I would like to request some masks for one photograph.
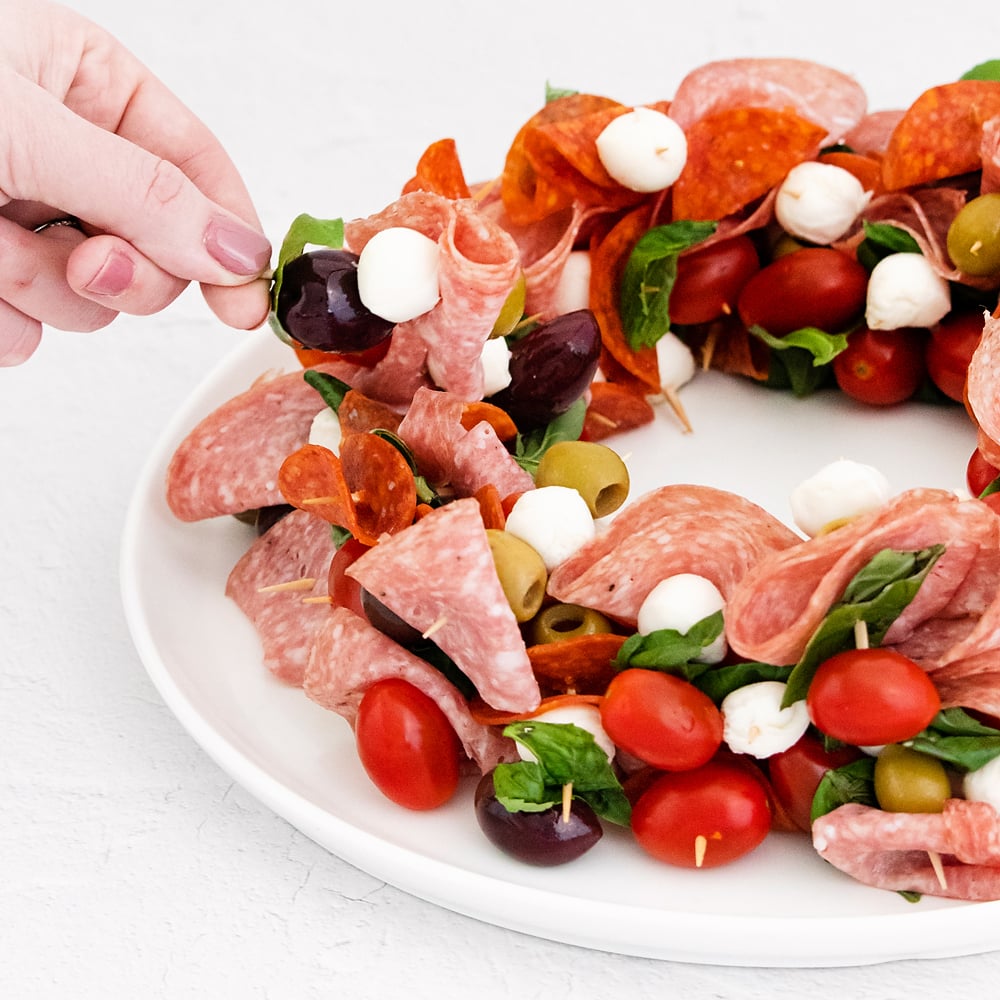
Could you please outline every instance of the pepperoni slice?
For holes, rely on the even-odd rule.
[[[377,429],[382,429],[396,432],[402,419],[402,415],[386,404],[370,398],[356,389],[350,389],[345,394],[338,411],[342,434],[345,436],[356,433],[364,433]]]
[[[357,537],[357,519],[351,494],[344,477],[340,459],[334,452],[320,445],[306,444],[285,458],[279,470],[278,485],[282,495],[288,503],[300,509],[311,512],[323,520],[346,529]]]
[[[413,523],[416,507],[416,491],[413,473],[402,453],[390,442],[374,434],[356,434],[345,438],[341,445],[341,460],[345,482],[350,490],[356,514],[357,526],[354,536],[366,544],[375,544],[383,534],[396,534]]]
[[[560,694],[544,698],[534,710],[519,713],[500,710],[493,708],[480,698],[476,698],[469,702],[468,708],[474,721],[487,726],[505,726],[514,722],[533,718],[555,709],[581,704],[599,706],[602,700],[603,695]]]
[[[891,190],[928,183],[979,169],[981,165],[981,146],[984,123],[1000,114],[1000,81],[961,80],[928,89],[908,108],[892,133],[883,162],[883,183],[886,189]]]
[[[580,693],[593,695],[602,693],[616,674],[612,662],[625,641],[626,637],[611,632],[570,637],[560,641],[529,646],[527,652],[534,672],[543,690]]]
[[[717,112],[699,120],[688,131],[688,160],[673,189],[673,206],[675,219],[719,219],[737,212],[778,185],[793,166],[816,157],[825,134],[824,129],[790,111],[751,107],[744,107]]]
[[[501,441],[510,441],[518,434],[517,426],[507,412],[500,407],[485,401],[472,401],[464,404],[461,417],[461,425],[466,431],[470,431],[479,423],[484,421],[490,424]]]
[[[432,143],[423,153],[417,163],[415,176],[403,187],[403,194],[419,190],[428,191],[450,199],[470,198],[470,190],[465,178],[454,139],[446,138]]]
[[[497,487],[492,483],[487,483],[474,492],[474,497],[479,504],[484,527],[488,529],[504,529],[506,522],[506,515],[503,508],[503,500]]]
[[[882,174],[881,161],[875,157],[855,152],[842,151],[838,150],[821,154],[817,159],[821,162],[840,167],[853,175],[861,184],[865,190],[875,192],[881,190]]]
[[[582,439],[593,442],[602,440],[615,434],[645,425],[654,419],[654,411],[641,385],[602,381],[592,383],[590,390],[590,399],[585,416]]]

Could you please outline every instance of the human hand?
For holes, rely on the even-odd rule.
[[[267,282],[261,276],[269,264],[270,248],[238,172],[212,133],[126,49],[106,32],[72,11],[44,0],[1,0],[0,49],[0,239],[0,367],[24,362],[38,346],[43,325],[84,332],[105,326],[120,312],[145,316],[168,306],[192,280],[200,282],[206,302],[225,324],[245,330],[259,325],[267,315]],[[42,224],[68,215],[82,221],[80,227]]]

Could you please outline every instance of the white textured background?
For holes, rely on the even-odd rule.
[[[536,940],[462,918],[403,894],[330,856],[235,786],[191,740],[157,697],[132,647],[119,604],[117,574],[119,534],[133,482],[159,429],[206,372],[242,338],[218,326],[193,292],[156,319],[124,320],[91,337],[49,334],[37,357],[23,369],[0,370],[0,992],[4,998],[146,998],[487,997],[777,998],[884,998],[996,992],[1000,955],[831,970],[745,970],[681,965],[614,956]],[[546,81],[638,103],[669,96],[685,71],[713,57],[786,54],[827,62],[859,77],[876,108],[906,104],[922,90],[1000,53],[1000,9],[993,4],[841,0],[821,5],[792,0],[677,2],[403,2],[292,0],[267,5],[233,0],[81,0],[78,7],[118,35],[214,127],[242,168],[273,241],[300,210],[330,216],[366,214],[391,199],[425,145],[444,135],[456,137],[470,178],[494,174],[516,127],[540,105]]]

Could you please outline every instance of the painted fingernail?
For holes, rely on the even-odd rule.
[[[251,276],[259,274],[268,266],[272,248],[266,237],[250,228],[228,219],[212,219],[205,232],[205,245],[209,253],[219,264],[232,273],[242,276]]]
[[[104,263],[85,288],[91,293],[107,296],[116,296],[121,294],[131,286],[134,277],[135,269],[133,262],[127,255],[114,251],[109,254]]]

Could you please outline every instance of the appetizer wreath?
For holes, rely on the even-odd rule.
[[[166,487],[170,508],[183,521],[234,514],[258,528],[226,588],[256,627],[268,670],[351,723],[360,760],[377,788],[404,808],[433,809],[478,780],[471,804],[486,835],[501,849],[532,864],[566,863],[596,845],[607,822],[631,827],[638,847],[669,864],[702,868],[738,861],[775,829],[807,834],[822,857],[859,881],[904,893],[1000,899],[1000,424],[1000,321],[994,319],[1000,282],[1000,87],[990,63],[927,91],[902,111],[869,111],[862,87],[837,70],[795,59],[732,59],[693,70],[670,99],[635,108],[592,94],[555,91],[514,137],[499,177],[470,186],[450,138],[429,146],[397,201],[364,220],[294,220],[274,273],[272,323],[303,369],[262,379],[197,425],[173,456]],[[878,407],[914,398],[967,409],[972,422],[967,497],[931,488],[892,494],[879,471],[844,459],[804,482],[791,499],[797,531],[741,496],[700,485],[671,484],[630,499],[627,468],[605,439],[653,420],[652,399],[665,397],[689,433],[679,389],[706,367],[806,395],[826,386]]]

